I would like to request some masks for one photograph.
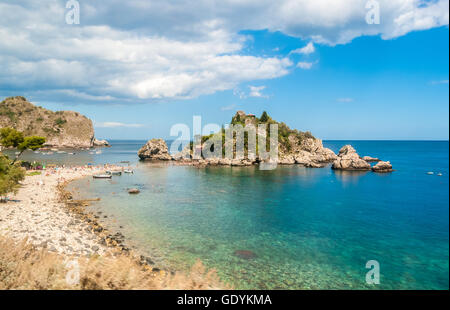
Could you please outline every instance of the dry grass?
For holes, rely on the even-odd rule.
[[[143,289],[147,290],[170,289],[183,289],[187,290],[206,289],[229,289],[230,287],[221,282],[214,270],[206,271],[201,262],[197,262],[192,268],[189,274],[178,273],[172,274],[163,271],[158,273],[153,272],[147,267],[141,265],[131,257],[124,255],[116,257],[102,257],[80,258],[76,260],[79,267],[79,273],[74,273],[74,265],[68,265],[67,261],[74,261],[59,255],[42,250],[37,250],[25,240],[19,243],[7,238],[0,236],[0,289],[6,289],[57,290],[71,289],[92,290],[100,290],[107,289],[120,290]],[[78,284],[70,285],[66,278],[73,279],[73,274],[79,274]]]

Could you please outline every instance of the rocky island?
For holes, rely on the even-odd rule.
[[[85,116],[77,112],[71,111],[53,111],[40,107],[34,105],[21,96],[7,98],[0,103],[0,127],[10,127],[20,131],[27,135],[35,135],[47,138],[44,146],[58,148],[88,148],[96,146],[110,146],[106,140],[99,140],[95,139],[93,125],[91,120]]]
[[[330,149],[323,146],[322,140],[315,137],[309,132],[304,132],[289,128],[285,123],[276,121],[270,118],[265,111],[259,119],[252,114],[247,114],[242,111],[238,111],[232,119],[231,124],[235,125],[239,124],[243,126],[252,125],[256,126],[262,123],[278,125],[278,155],[277,164],[286,165],[298,164],[305,167],[318,168],[324,167],[329,164],[332,164],[332,169],[337,170],[369,171],[380,172],[393,172],[391,163],[381,161],[377,158],[367,156],[361,157],[351,145],[347,145],[342,147],[337,155]],[[138,151],[138,155],[141,160],[171,161],[175,161],[180,164],[200,166],[214,165],[237,166],[248,166],[261,163],[263,161],[257,156],[253,159],[246,158],[240,159],[232,159],[221,157],[202,157],[198,159],[194,158],[193,141],[179,153],[172,155],[169,152],[166,142],[162,139],[151,139]],[[224,149],[224,128],[221,132],[207,136],[202,137],[201,140],[202,155],[205,148],[210,147],[207,142],[212,140],[218,142],[222,141]],[[262,135],[266,138],[266,132],[258,130],[258,135]],[[379,163],[371,167],[370,162],[377,162]]]

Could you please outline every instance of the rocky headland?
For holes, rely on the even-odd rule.
[[[45,147],[58,148],[88,148],[96,146],[110,146],[106,140],[99,140],[95,139],[93,124],[91,120],[85,116],[77,112],[71,111],[53,111],[40,107],[34,105],[21,96],[7,98],[0,103],[0,127],[11,127],[22,132],[27,136],[34,135],[45,137],[46,139]]]
[[[238,111],[232,119],[231,124],[235,125],[239,124],[243,126],[254,125],[257,129],[257,125],[262,123],[278,125],[278,157],[275,163],[272,158],[269,162],[284,165],[292,165],[296,164],[306,167],[317,168],[321,168],[331,164],[333,170],[388,172],[393,171],[389,162],[380,161],[380,159],[369,156],[361,157],[351,145],[346,145],[341,148],[337,155],[330,149],[323,146],[322,140],[315,137],[309,132],[303,132],[290,128],[285,124],[281,122],[277,122],[272,119],[264,112],[260,119],[251,114],[246,114],[242,111]],[[141,160],[173,161],[181,165],[208,166],[215,166],[219,165],[228,166],[249,166],[259,164],[265,161],[256,156],[251,159],[248,156],[241,159],[234,159],[224,158],[224,156],[206,157],[202,155],[199,159],[194,156],[194,143],[192,142],[179,153],[172,155],[169,152],[166,142],[162,139],[151,139],[138,151],[138,155]],[[212,145],[208,142],[223,143],[222,148],[225,149],[224,129],[221,132],[207,136],[201,137],[201,154]],[[266,138],[267,134],[265,131],[258,130],[257,134]],[[372,167],[370,163],[377,162],[379,163]]]

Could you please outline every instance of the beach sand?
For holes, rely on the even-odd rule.
[[[26,238],[31,243],[39,248],[45,248],[50,251],[72,256],[77,256],[97,254],[101,255],[107,252],[108,248],[100,243],[99,237],[93,232],[88,223],[76,217],[62,201],[60,203],[58,186],[79,178],[101,173],[114,167],[92,166],[88,167],[54,168],[42,171],[41,175],[26,176],[18,193],[14,196],[10,195],[11,200],[6,203],[0,203],[0,235],[8,236],[15,240],[20,241]]]

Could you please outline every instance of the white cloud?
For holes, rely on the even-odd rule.
[[[293,50],[291,53],[298,54],[303,54],[307,55],[315,52],[315,48],[313,43],[311,42],[309,42],[305,47]]]
[[[338,98],[337,100],[338,102],[347,103],[353,102],[354,100],[353,98],[345,97],[343,98]]]
[[[94,126],[98,128],[116,128],[120,127],[127,128],[138,128],[145,127],[145,125],[141,124],[130,124],[118,122],[102,122],[98,123],[94,123],[96,124]]]
[[[439,84],[449,84],[449,80],[448,79],[446,80],[441,80],[433,81],[430,83],[434,85]]]
[[[304,54],[314,52],[314,44],[345,44],[357,37],[368,35],[378,35],[385,39],[394,38],[415,30],[423,30],[448,24],[448,0],[439,0],[427,2],[416,0],[380,0],[381,25],[368,25],[365,21],[365,0],[240,0],[199,0],[195,5],[195,10],[191,1],[134,0],[130,1],[110,0],[107,5],[100,1],[82,2],[81,7],[81,25],[65,25],[65,2],[58,0],[33,1],[29,0],[20,1],[4,0],[0,4],[0,64],[0,84],[3,90],[11,89],[21,93],[38,94],[36,100],[49,101],[53,95],[59,102],[67,100],[79,102],[119,102],[146,101],[191,98],[220,91],[236,89],[243,83],[254,83],[260,80],[274,79],[288,74],[294,65],[289,58],[245,55],[245,48],[250,36],[238,34],[242,29],[276,31],[310,41],[302,50]],[[296,66],[308,70],[314,63],[300,62]]]
[[[266,98],[268,98],[269,97],[261,92],[265,89],[266,89],[266,86],[249,86],[250,90],[249,95],[247,96],[251,97]]]
[[[235,109],[237,105],[236,104],[232,104],[230,105],[221,107],[221,111],[228,111],[233,110]]]
[[[297,67],[302,69],[307,70],[311,69],[312,67],[315,63],[313,62],[298,62],[297,65]]]

